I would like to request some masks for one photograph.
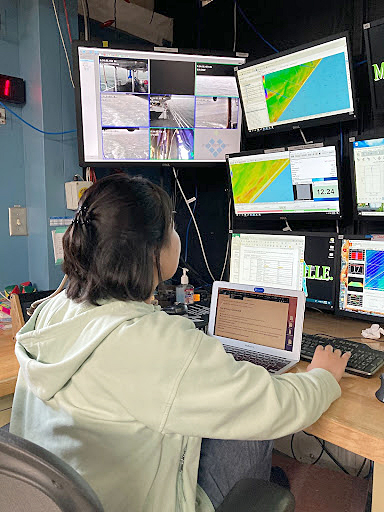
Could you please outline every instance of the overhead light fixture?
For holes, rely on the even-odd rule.
[[[203,7],[207,5],[213,1],[214,0],[201,0],[202,6]]]

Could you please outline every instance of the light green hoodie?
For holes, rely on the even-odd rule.
[[[181,317],[171,317],[152,305],[135,302],[106,301],[101,306],[74,303],[63,293],[41,305],[17,336],[16,352],[21,368],[15,392],[10,431],[40,445],[56,454],[76,469],[89,483],[98,495],[107,512],[209,512],[213,510],[209,500],[197,485],[201,438],[244,439],[263,440],[277,438],[300,430],[316,421],[319,417],[340,394],[340,387],[329,372],[319,369],[306,373],[272,377],[262,368],[246,362],[236,362],[231,355],[227,355],[219,341],[195,329],[191,321]]]

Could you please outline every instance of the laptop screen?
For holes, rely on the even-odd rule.
[[[225,288],[218,289],[214,335],[231,339],[255,344],[277,349],[289,351],[293,351],[293,344],[297,303],[297,297],[286,297],[286,296]]]

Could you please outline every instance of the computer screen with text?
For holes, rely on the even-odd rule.
[[[299,236],[235,233],[232,236],[230,267],[230,282],[235,283],[295,290],[302,290],[304,266],[305,236]]]
[[[232,290],[221,288],[218,292],[214,335],[283,350],[292,351],[293,346],[297,301],[297,297],[284,297],[280,295],[267,294],[238,290]]]
[[[384,139],[380,138],[353,142],[353,150],[355,177],[355,183],[357,210],[359,216],[363,216],[384,217]]]

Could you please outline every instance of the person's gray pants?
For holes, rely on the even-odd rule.
[[[201,451],[198,475],[198,483],[210,499],[215,509],[220,505],[224,498],[238,481],[247,478],[255,478],[269,481],[271,470],[271,464],[273,441],[248,441],[226,440],[202,439]]]

